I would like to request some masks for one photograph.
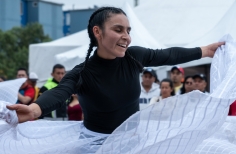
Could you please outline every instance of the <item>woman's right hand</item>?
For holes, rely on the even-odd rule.
[[[42,113],[40,108],[36,103],[32,103],[32,104],[28,106],[26,105],[20,104],[16,104],[7,106],[8,109],[11,110],[15,110],[17,114],[18,118],[18,122],[20,123],[35,119],[36,118],[38,118],[41,114]]]

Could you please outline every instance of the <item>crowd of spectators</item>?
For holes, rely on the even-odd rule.
[[[139,101],[141,110],[148,106],[152,104],[157,103],[163,99],[176,95],[180,95],[188,93],[194,90],[198,90],[206,94],[209,94],[206,89],[207,85],[207,79],[205,75],[201,73],[189,76],[185,76],[184,69],[178,66],[171,67],[170,78],[166,78],[160,81],[159,80],[155,71],[151,68],[146,68],[143,72],[141,76],[141,91]],[[39,97],[52,88],[56,88],[59,83],[66,73],[64,65],[59,64],[53,65],[51,76],[41,88],[37,87],[38,75],[34,72],[27,73],[29,72],[24,68],[19,68],[16,73],[16,78],[26,78],[26,81],[22,85],[19,90],[17,103],[28,105],[34,102]],[[79,121],[83,120],[83,116],[82,109],[79,103],[79,99],[77,94],[73,94],[67,100],[62,107],[46,115],[39,117],[39,119],[54,120],[74,120]],[[229,115],[236,115],[236,100],[231,106],[229,111]],[[6,81],[6,78],[4,76],[0,76],[0,82]]]
[[[189,76],[185,76],[185,74],[184,69],[178,66],[173,66],[171,69],[170,74],[170,78],[166,78],[161,81],[160,83],[155,81],[159,81],[157,77],[156,72],[151,68],[147,68],[143,71],[142,75],[141,88],[141,92],[139,101],[140,105],[140,109],[143,109],[148,106],[154,103],[156,103],[163,99],[176,95],[180,95],[188,93],[194,90],[198,90],[206,94],[210,94],[209,93],[206,89],[208,83],[205,75],[201,73],[195,74]],[[229,115],[236,115],[236,100],[230,107],[229,111]]]

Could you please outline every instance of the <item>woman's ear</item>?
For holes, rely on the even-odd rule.
[[[93,28],[93,32],[96,39],[99,40],[101,39],[102,33],[101,29],[97,26],[94,26]]]

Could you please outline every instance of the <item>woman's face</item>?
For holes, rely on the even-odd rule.
[[[129,34],[131,29],[130,26],[128,19],[124,14],[111,14],[110,16],[104,24],[104,28],[102,29],[96,26],[93,27],[93,31],[98,43],[98,49],[97,51],[99,56],[106,59],[113,59],[117,57],[124,57],[126,51],[131,41],[131,38]]]
[[[161,94],[162,98],[166,98],[171,96],[171,92],[174,90],[170,87],[170,83],[168,82],[162,82],[160,87],[161,89]]]
[[[190,91],[194,90],[194,80],[192,78],[188,78],[186,81],[184,86],[185,86],[186,93],[188,92],[192,92]]]

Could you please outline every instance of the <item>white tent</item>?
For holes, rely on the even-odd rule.
[[[192,42],[185,46],[188,47],[192,47],[197,46],[210,44],[210,43],[219,41],[218,39],[222,37],[222,36],[226,34],[230,34],[235,40],[236,38],[236,1],[234,1],[234,3],[232,5],[220,20],[210,31],[206,33],[202,36],[196,40]]]
[[[144,25],[151,33],[156,40],[162,43],[167,46],[173,46],[192,47],[203,46],[217,41],[226,34],[231,34],[232,38],[236,38],[236,0],[226,0],[228,1],[220,0],[195,0],[191,1],[185,0],[180,0],[176,1],[170,0],[160,1],[162,0],[147,0],[139,6],[134,9],[137,16]],[[204,59],[197,60],[179,65],[182,67],[190,67],[194,66],[207,64],[211,63],[211,58],[202,58]],[[164,66],[158,68],[157,74],[160,79],[167,77],[167,71],[171,69],[171,66]]]
[[[210,31],[206,33],[202,36],[196,40],[186,45],[185,47],[190,47],[203,46],[214,42],[218,42],[220,38],[226,34],[230,34],[235,40],[236,38],[236,0],[232,5],[220,20]],[[184,67],[199,65],[207,64],[211,63],[212,58],[206,58],[192,62],[187,63],[182,65]]]
[[[65,66],[66,70],[68,71],[72,69],[72,68],[85,60],[86,54],[89,47],[88,48],[88,44],[86,45],[84,45],[80,47],[73,49],[69,51],[58,54],[54,57],[55,59],[55,63],[59,63]]]
[[[132,39],[130,46],[134,46],[136,45],[151,48],[164,48],[165,46],[157,42],[149,33],[141,23],[134,13],[132,9],[127,2],[122,8],[126,13],[129,19],[130,24],[132,29],[130,34]],[[88,44],[85,45],[60,54],[57,54],[55,57],[55,62],[63,64],[66,68],[66,70],[70,70],[76,65],[84,61],[85,59],[88,48]]]
[[[192,42],[191,42],[184,47],[190,47],[203,46],[214,42],[218,42],[220,38],[226,34],[230,34],[235,40],[236,38],[236,15],[236,1],[234,1],[234,2],[224,15],[221,18],[215,26],[209,31],[199,38]],[[187,67],[199,65],[207,64],[211,63],[212,59],[210,58],[205,58],[191,62],[183,64],[182,63],[182,67]]]
[[[185,46],[190,43],[203,37],[210,31],[219,24],[220,21],[225,18],[230,18],[230,19],[235,21],[236,14],[232,14],[228,17],[225,16],[229,10],[236,10],[235,4],[235,0],[190,0],[180,0],[176,1],[170,0],[147,0],[137,7],[134,10],[140,20],[144,25],[151,33],[156,40],[162,43],[167,46]],[[225,33],[225,29],[232,26],[228,23],[221,24],[221,29],[222,33],[218,36],[213,36],[216,40],[222,37]],[[207,38],[207,40],[213,40],[211,39]]]

